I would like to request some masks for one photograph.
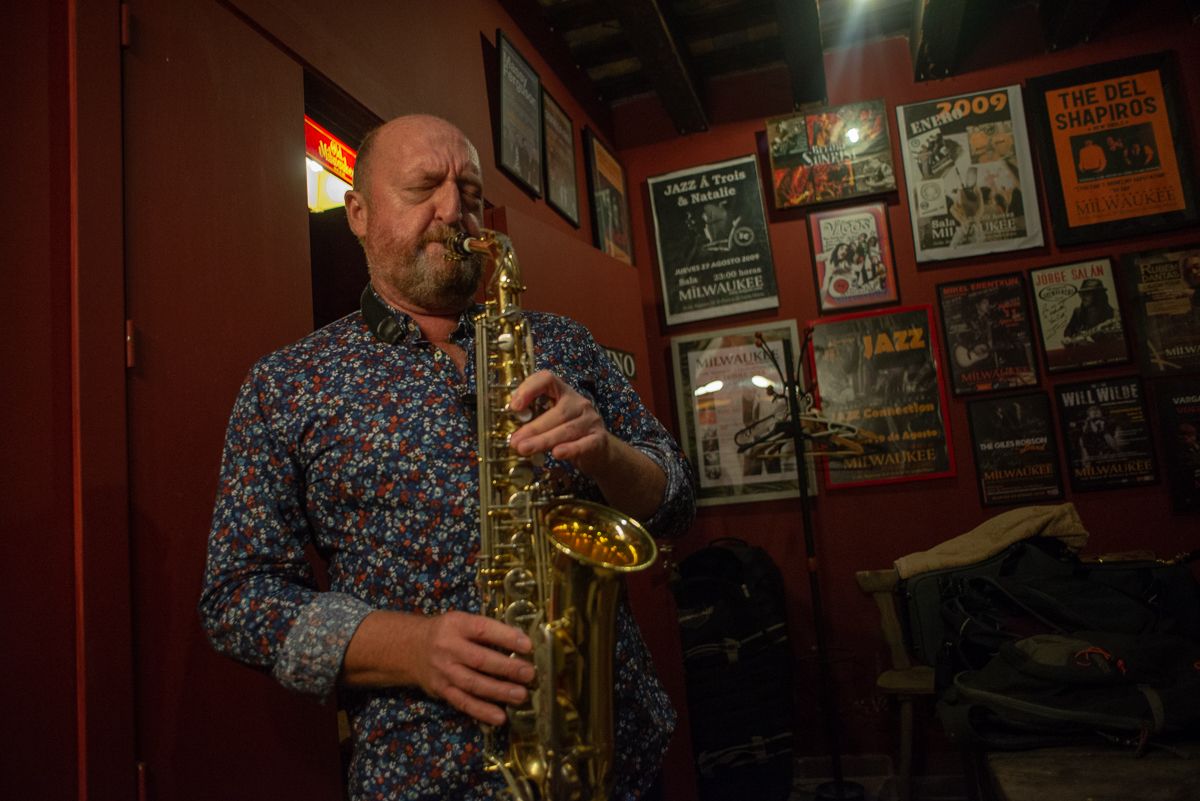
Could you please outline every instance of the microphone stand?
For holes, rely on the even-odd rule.
[[[840,745],[841,731],[837,714],[833,680],[829,659],[812,519],[811,502],[808,491],[807,438],[803,430],[799,392],[799,379],[804,349],[809,339],[807,333],[796,361],[796,370],[793,374],[791,362],[787,359],[787,371],[781,368],[772,350],[768,347],[760,334],[755,333],[756,346],[765,352],[782,380],[789,410],[789,429],[796,457],[802,528],[805,543],[813,620],[818,659],[820,703],[825,733],[831,751],[832,780],[818,785],[815,796],[817,800],[859,801],[865,797],[864,786],[855,782],[846,781],[843,776]],[[806,392],[806,403],[811,406],[811,399]]]

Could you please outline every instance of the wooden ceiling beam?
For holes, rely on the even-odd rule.
[[[798,109],[805,105],[817,102],[824,103],[827,99],[824,65],[824,53],[817,0],[775,0],[775,9],[778,20],[784,60],[787,66],[791,83],[794,106]]]
[[[1052,51],[1063,49],[1091,40],[1109,20],[1110,0],[1039,0],[1038,11],[1043,28],[1047,48]]]
[[[629,39],[630,46],[642,63],[643,70],[679,133],[688,134],[707,130],[709,122],[690,68],[686,44],[676,39],[664,14],[661,0],[610,0],[609,5],[614,11]]]
[[[968,0],[914,0],[913,27],[910,36],[910,44],[915,81],[921,81],[949,76],[955,70],[962,47],[964,23],[967,12]]]

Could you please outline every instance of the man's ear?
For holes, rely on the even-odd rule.
[[[361,192],[354,190],[348,190],[344,196],[345,207],[349,226],[351,230],[359,240],[364,239],[367,229],[368,210],[365,200]]]

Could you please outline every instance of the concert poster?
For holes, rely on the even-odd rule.
[[[1049,398],[1045,392],[1029,393],[977,400],[968,404],[968,415],[974,452],[976,473],[981,502],[985,506],[1026,504],[1052,501],[1063,497],[1063,490]]]
[[[1048,372],[1053,373],[1125,362],[1129,359],[1120,307],[1110,259],[1102,258],[1089,261],[1031,270],[1030,280],[1036,308],[1041,342],[1046,358]]]
[[[895,265],[887,222],[887,207],[884,202],[809,213],[808,220],[815,278],[821,312],[895,303],[899,300]]]
[[[909,201],[909,209],[917,262],[937,261],[1041,246],[1043,238],[1020,87],[1015,85],[896,107]]]
[[[816,397],[823,417],[859,428],[856,440],[865,444],[862,455],[826,459],[826,486],[830,489],[954,476],[955,466],[946,414],[947,402],[930,305],[909,307],[857,313],[813,321],[809,355],[816,381]]]
[[[1156,382],[1154,386],[1166,459],[1166,470],[1173,510],[1182,513],[1200,512],[1200,378],[1188,377]]]
[[[580,226],[579,207],[579,198],[576,171],[574,127],[571,118],[543,87],[542,95],[543,131],[545,172],[546,202],[576,227]]]
[[[725,329],[672,338],[672,355],[681,441],[697,475],[697,504],[708,505],[799,497],[799,484],[794,443],[788,424],[790,417],[783,381],[768,355],[755,344],[759,336],[781,367],[794,366],[800,348],[794,319],[764,325]],[[808,458],[807,485],[810,496],[816,492],[816,482],[812,458]]]
[[[1200,220],[1191,178],[1190,149],[1182,125],[1186,116],[1177,101],[1172,53],[1163,52],[1037,77],[1029,81],[1031,112],[1042,156],[1053,228],[1058,245],[1071,245],[1177,228]]]
[[[1126,298],[1136,333],[1134,341],[1142,373],[1148,376],[1159,376],[1200,371],[1200,245],[1128,254],[1122,258],[1120,270]]]
[[[937,287],[939,306],[949,368],[950,383],[955,396],[1031,386],[1038,384],[1037,360],[1022,275],[1015,273],[942,284]]]
[[[542,152],[543,154],[540,80],[536,72],[502,32],[498,32],[499,70],[499,166],[536,197],[542,195]]]
[[[648,183],[666,321],[668,325],[778,307],[779,300],[756,156],[748,155],[716,163],[696,166],[649,178]]]
[[[1060,426],[1072,489],[1082,491],[1119,488],[1148,484],[1157,481],[1155,456],[1141,380],[1136,376],[1129,376],[1055,386],[1059,412]]]
[[[594,245],[606,254],[629,264],[633,263],[632,237],[627,187],[624,168],[613,154],[589,127],[583,130]]]
[[[883,100],[871,100],[767,119],[766,130],[775,208],[780,209],[834,202],[896,190],[896,185],[885,105]]]

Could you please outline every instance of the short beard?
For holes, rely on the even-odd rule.
[[[425,254],[423,249],[432,242],[445,242],[452,231],[429,234],[419,242],[414,252],[399,254],[386,254],[383,260],[368,258],[369,272],[373,280],[378,280],[390,286],[409,302],[422,309],[434,312],[461,311],[470,305],[479,285],[482,271],[482,258],[476,255],[453,261],[453,267],[442,264],[453,260]]]

